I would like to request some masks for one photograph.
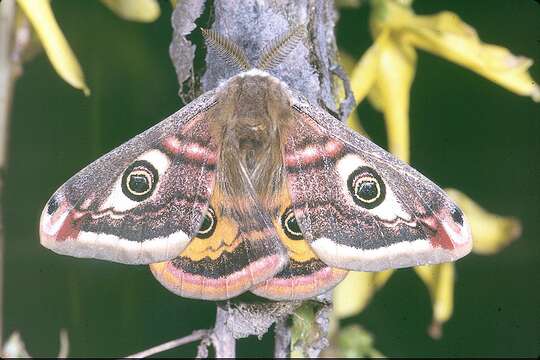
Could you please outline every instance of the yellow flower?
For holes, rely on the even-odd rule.
[[[432,303],[433,320],[428,332],[431,337],[438,340],[442,335],[442,324],[449,320],[452,314],[453,308],[454,276],[454,263],[441,263],[443,264],[421,266],[415,267],[415,271],[426,285],[429,291]]]
[[[388,134],[389,150],[405,161],[409,161],[409,99],[410,89],[416,70],[416,49],[423,49],[463,66],[520,95],[529,96],[535,101],[540,101],[540,89],[527,72],[532,63],[531,59],[511,54],[507,49],[494,45],[482,43],[474,29],[465,23],[455,13],[447,12],[426,16],[416,15],[410,7],[411,1],[383,0],[372,0],[372,13],[370,19],[370,26],[375,42],[366,52],[352,71],[351,84],[358,104],[367,96],[374,107],[384,113]]]
[[[478,254],[489,255],[496,253],[521,235],[521,225],[517,219],[499,216],[486,211],[460,191],[453,189],[445,189],[446,193],[451,197],[462,210],[469,221],[471,228],[473,240],[473,252]],[[419,266],[414,269],[428,287],[433,305],[433,320],[428,333],[434,338],[440,338],[442,334],[442,324],[450,319],[453,309],[454,263],[445,263],[432,266]]]
[[[38,36],[53,67],[60,77],[73,87],[81,90],[88,96],[90,91],[85,81],[84,74],[78,61],[56,20],[50,4],[50,0],[17,0],[17,3],[33,27]],[[101,0],[105,5],[119,16],[127,20],[143,22],[151,22],[157,19],[160,14],[160,8],[157,0]]]
[[[147,22],[153,22],[160,16],[160,8],[158,2],[155,0],[101,0],[101,2],[120,17],[130,21]]]
[[[481,42],[474,29],[465,23],[455,13],[445,12],[428,16],[417,16],[410,7],[412,0],[371,0],[372,10],[370,26],[375,41],[353,67],[348,60],[342,63],[351,75],[351,86],[358,104],[367,97],[372,105],[384,114],[388,137],[389,151],[406,162],[410,159],[409,124],[409,102],[410,90],[416,70],[416,49],[422,49],[468,68],[511,91],[520,95],[529,96],[536,102],[540,101],[540,88],[532,79],[526,70],[533,64],[531,59],[512,55],[507,49]],[[489,213],[457,190],[447,189],[448,193],[464,212],[470,223],[473,235],[473,252],[480,254],[491,254],[498,251],[520,235],[521,227],[516,219],[503,217]],[[388,270],[381,273],[365,273],[351,272],[344,281],[337,286],[334,292],[334,321],[357,314],[365,308],[375,291],[382,287],[390,277],[394,270]],[[435,338],[442,336],[442,324],[450,318],[453,310],[454,263],[445,263],[436,265],[415,267],[416,272],[428,288],[433,306],[433,321],[428,333]],[[350,117],[347,122],[352,127],[361,129],[358,119]]]
[[[505,217],[493,214],[485,210],[464,194],[456,189],[444,189],[447,193],[463,211],[470,223],[473,240],[473,252],[482,255],[490,255],[496,253],[516,239],[521,235],[521,226],[520,221],[512,217]]]
[[[392,273],[392,269],[381,272],[362,272],[350,271],[346,277],[335,289],[333,293],[333,297],[334,315],[339,319],[353,316],[359,313],[366,307],[374,293],[379,289],[382,288]]]
[[[51,63],[59,76],[72,86],[83,91],[85,95],[90,95],[90,90],[86,84],[82,70],[72,50],[57,23],[51,8],[49,0],[16,0],[19,6],[29,20],[36,32],[40,40]]]

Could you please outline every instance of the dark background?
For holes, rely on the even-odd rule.
[[[161,3],[163,13],[156,23],[140,24],[121,20],[98,2],[54,0],[55,15],[82,65],[93,96],[86,97],[60,80],[43,53],[26,65],[24,75],[17,81],[11,119],[9,158],[5,198],[6,260],[4,336],[19,329],[32,355],[53,356],[57,354],[59,328],[69,330],[72,356],[124,356],[213,324],[215,307],[212,302],[183,299],[168,292],[154,279],[146,266],[132,266],[56,255],[40,246],[37,232],[39,215],[49,196],[80,168],[179,109],[177,79],[167,52],[171,37],[169,1]],[[431,320],[431,304],[426,288],[411,269],[397,271],[362,314],[346,322],[359,322],[376,336],[375,346],[388,356],[538,356],[540,350],[539,247],[539,153],[540,107],[529,98],[517,96],[467,70],[421,51],[411,98],[412,164],[441,186],[459,188],[492,212],[519,217],[523,224],[523,236],[496,256],[469,255],[456,264],[455,313],[445,326],[443,339],[434,341],[425,332]],[[504,46],[513,52],[540,61],[540,6],[532,0],[450,1],[415,1],[417,13],[428,14],[444,10],[454,11],[477,30],[484,41]],[[367,24],[369,6],[341,11],[337,34],[340,48],[358,58],[371,44]],[[359,111],[364,125],[377,144],[385,145],[383,117],[363,103]],[[238,355],[260,356],[272,354],[273,338],[267,334],[260,342],[255,338],[239,341]],[[194,356],[195,344],[165,354]],[[537,82],[540,78],[540,66],[536,63],[530,71]]]

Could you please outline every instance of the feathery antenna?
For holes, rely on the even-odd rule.
[[[202,33],[208,45],[215,49],[220,57],[229,64],[238,68],[243,71],[249,70],[253,66],[251,66],[247,57],[243,50],[236,44],[229,39],[212,30],[201,28]]]
[[[298,25],[290,30],[286,33],[278,37],[263,49],[262,55],[257,63],[256,68],[263,70],[267,70],[280,64],[287,56],[305,36],[305,29],[304,25]]]

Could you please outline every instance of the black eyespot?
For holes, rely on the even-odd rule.
[[[131,200],[140,202],[151,196],[156,187],[159,178],[158,173],[154,166],[146,160],[139,160],[131,164],[124,172],[121,185],[123,193]]]
[[[374,169],[366,166],[361,166],[351,173],[347,182],[348,188],[355,203],[365,208],[370,209],[374,208],[383,202],[386,194],[385,185],[381,178]]]
[[[296,219],[293,211],[291,207],[288,207],[284,212],[281,217],[281,225],[284,232],[290,239],[295,240],[303,240],[303,235],[301,230]]]
[[[56,196],[53,196],[49,201],[47,205],[47,211],[48,215],[51,215],[58,209],[59,205],[56,199]]]
[[[213,208],[209,206],[202,223],[197,235],[197,237],[205,239],[205,238],[209,238],[213,234],[217,224],[217,219],[214,212]]]
[[[454,221],[460,225],[463,225],[464,220],[463,219],[463,214],[459,208],[456,207],[451,211],[451,215]]]

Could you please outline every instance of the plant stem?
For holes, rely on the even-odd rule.
[[[8,121],[10,109],[13,84],[13,73],[12,60],[10,57],[12,47],[15,12],[15,0],[5,1],[0,4],[0,349],[2,349],[3,329],[3,290],[4,260],[4,238],[3,215],[3,194],[4,180],[7,162],[8,134]]]
[[[285,358],[289,357],[291,338],[291,332],[288,326],[287,322],[287,318],[285,318],[280,320],[276,321],[274,332],[275,334],[274,357],[277,358]]]
[[[187,336],[167,342],[143,351],[137,353],[126,357],[127,358],[143,358],[151,356],[177,347],[203,339],[208,336],[209,330],[196,330],[191,334]]]
[[[235,350],[236,344],[235,339],[231,331],[227,327],[227,321],[229,316],[229,312],[227,308],[229,307],[228,302],[225,309],[223,305],[217,305],[216,318],[215,326],[212,333],[211,337],[214,349],[215,349],[215,358],[235,358]]]

